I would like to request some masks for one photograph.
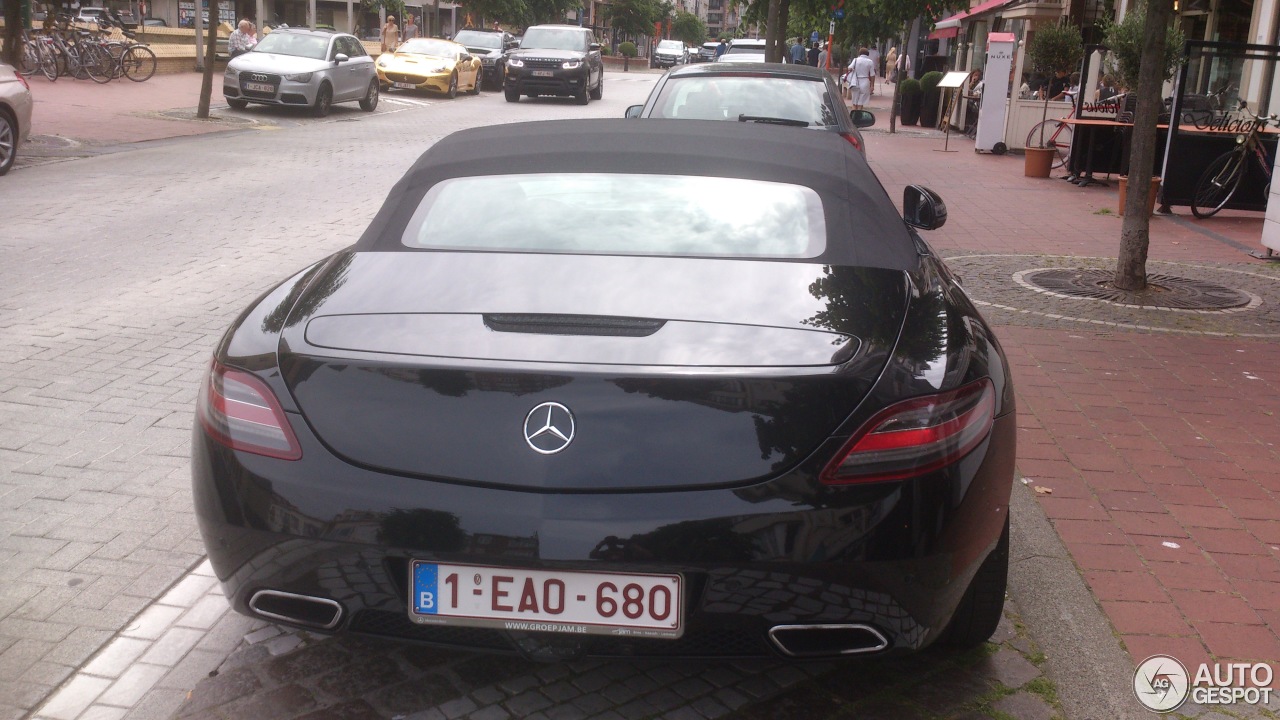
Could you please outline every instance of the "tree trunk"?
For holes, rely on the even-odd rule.
[[[217,29],[220,22],[219,15],[218,0],[209,0],[209,18],[207,40],[202,82],[197,113],[198,118],[206,120],[209,116],[209,110],[213,84],[213,78],[216,61],[217,40],[218,34]],[[201,2],[196,1],[196,13],[201,11]]]
[[[21,14],[22,8],[19,0],[11,0],[5,4],[4,11],[5,27],[4,48],[3,61],[17,68],[21,68],[23,54],[25,50],[21,41],[21,35],[23,28],[21,22]]]
[[[781,62],[781,57],[777,50],[777,39],[779,32],[778,23],[781,0],[769,0],[766,24],[766,62]]]
[[[789,21],[789,11],[791,0],[780,0],[779,4],[778,23],[778,30],[774,40],[776,47],[776,51],[777,62],[781,62],[783,58],[789,51],[786,34]]]
[[[1167,23],[1172,8],[1170,0],[1148,0],[1137,93],[1139,97],[1132,132],[1127,196],[1122,226],[1119,255],[1113,282],[1118,289],[1138,292],[1147,286],[1146,263],[1149,245],[1150,217],[1146,211],[1156,150],[1158,117],[1163,107],[1161,93],[1165,70],[1164,62]]]

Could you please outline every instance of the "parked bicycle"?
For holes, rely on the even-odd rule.
[[[1025,147],[1035,147],[1052,148],[1055,152],[1052,169],[1060,168],[1066,164],[1070,155],[1070,151],[1073,138],[1073,131],[1072,126],[1062,120],[1074,118],[1076,112],[1074,103],[1070,112],[1064,119],[1051,119],[1045,120],[1033,126],[1026,139]],[[1040,137],[1044,137],[1043,146]]]
[[[1268,125],[1280,127],[1280,119],[1275,114],[1264,117],[1253,114],[1242,100],[1240,109],[1252,122],[1246,132],[1236,137],[1236,146],[1213,161],[1197,181],[1190,208],[1196,218],[1210,218],[1225,207],[1237,191],[1248,171],[1251,161],[1256,163],[1267,179],[1268,189],[1272,173],[1266,150],[1261,143],[1261,136]]]

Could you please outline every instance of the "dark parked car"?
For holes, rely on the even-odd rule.
[[[628,107],[627,117],[737,121],[823,129],[840,134],[854,147],[865,154],[865,143],[859,129],[875,124],[874,114],[863,110],[847,111],[841,99],[841,92],[831,74],[821,69],[808,66],[738,62],[716,62],[709,64],[676,68],[660,78],[644,104]],[[721,60],[731,57],[727,53]]]
[[[566,25],[540,25],[527,28],[517,49],[507,53],[507,74],[504,87],[505,97],[508,102],[518,102],[521,96],[572,96],[581,104],[587,104],[590,99],[602,99],[604,71],[598,45],[589,29]]]
[[[696,55],[699,62],[711,62],[715,60],[716,54],[719,44],[718,42],[704,42]]]
[[[940,640],[975,645],[990,636],[1001,616],[1008,561],[1008,516],[1015,452],[1014,397],[1007,364],[991,330],[943,263],[913,229],[942,226],[946,206],[928,189],[907,187],[903,220],[865,161],[832,132],[784,132],[754,124],[617,119],[508,124],[462,131],[437,142],[402,178],[356,244],[289,278],[251,303],[222,338],[200,392],[192,449],[195,508],[207,551],[228,598],[238,612],[319,631],[361,633],[559,660],[585,655],[758,656],[808,657],[912,652]]]
[[[465,29],[455,34],[454,41],[465,46],[472,55],[481,59],[483,66],[484,82],[494,89],[502,89],[506,75],[505,53],[518,46],[515,38],[509,32],[493,30]]]

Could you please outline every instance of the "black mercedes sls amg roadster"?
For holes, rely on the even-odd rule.
[[[937,228],[947,217],[941,198],[923,187],[907,187],[900,215],[865,161],[834,133],[723,122],[590,120],[503,125],[459,132],[436,143],[407,171],[355,245],[295,274],[254,302],[231,327],[214,354],[199,397],[193,448],[194,495],[201,529],[213,565],[236,611],[312,630],[370,634],[554,660],[590,655],[818,657],[914,651],[938,641],[971,644],[987,639],[1000,617],[1008,565],[1008,511],[1015,455],[1015,416],[1010,371],[994,336],[954,277],[914,230]]]

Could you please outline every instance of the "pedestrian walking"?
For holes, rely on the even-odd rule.
[[[727,41],[722,37],[719,44],[716,49],[715,53],[715,57],[718,58],[722,56],[727,52],[728,48]]]
[[[381,34],[381,46],[382,52],[394,52],[399,45],[400,31],[397,25],[395,16],[388,15],[387,20],[382,29]]]
[[[900,82],[913,76],[912,60],[909,54],[904,51],[897,58],[895,65],[895,81]]]
[[[814,67],[818,67],[819,50],[818,43],[814,42],[808,50],[807,64]]]
[[[869,57],[872,61],[873,71],[871,75],[870,88],[870,94],[874,97],[877,75],[882,74],[882,70],[881,59],[879,51],[877,47],[873,46],[869,49]]]
[[[818,67],[824,69],[828,68],[829,52],[826,46],[824,44],[818,55]]]
[[[895,76],[896,70],[896,64],[898,53],[896,46],[890,48],[886,56],[886,76],[889,83],[894,83],[898,80]]]
[[[791,62],[798,65],[805,64],[806,60],[806,51],[799,37],[797,38],[794,44],[791,46],[790,51]]]
[[[419,26],[417,25],[413,14],[410,12],[406,18],[406,24],[403,29],[403,39],[406,41],[414,39],[419,37]]]
[[[864,47],[859,49],[859,54],[851,66],[852,81],[851,85],[852,99],[852,110],[863,110],[870,97],[870,78],[874,75],[875,67],[870,58],[868,49]]]
[[[242,19],[235,30],[228,36],[227,48],[229,57],[234,58],[251,50],[258,43],[253,31],[253,25],[246,19]]]

